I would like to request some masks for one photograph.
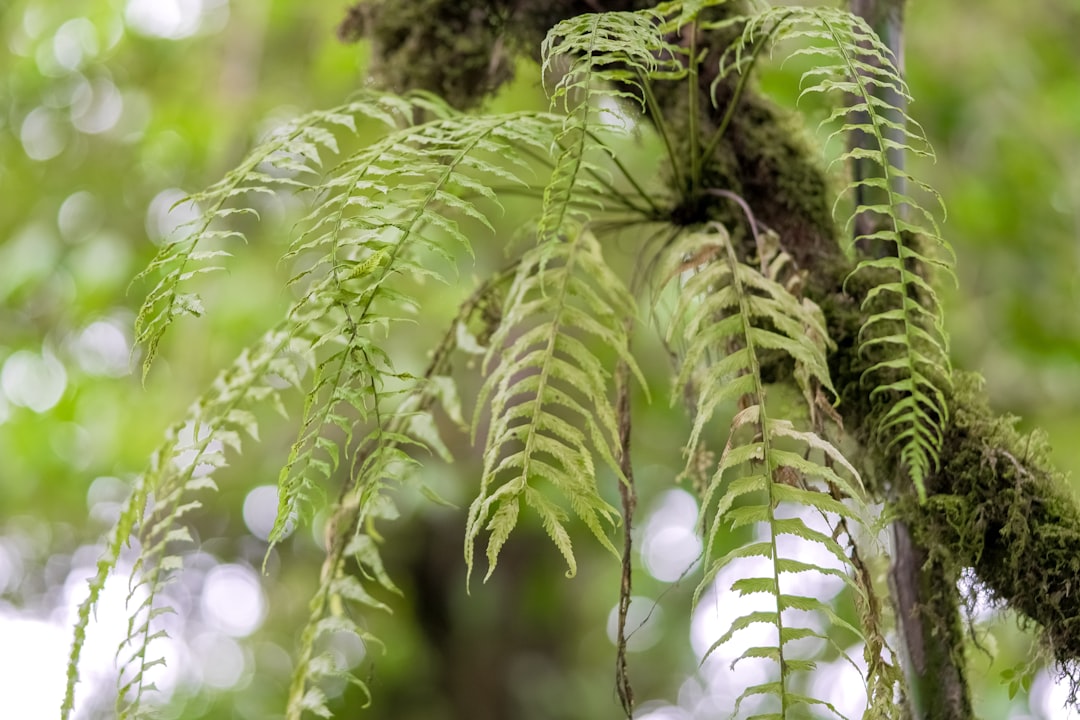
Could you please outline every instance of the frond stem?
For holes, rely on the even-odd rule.
[[[630,172],[615,153],[611,153],[609,157],[625,178],[633,187],[638,194],[638,196],[648,204],[654,213],[659,213],[661,208],[654,202],[650,194],[645,191],[637,181],[635,174]],[[591,131],[587,131],[588,135],[599,144],[603,145],[602,141]]]
[[[683,181],[678,160],[667,124],[664,118],[663,110],[656,98],[647,77],[638,73],[649,117],[651,117],[665,147],[672,169],[675,184],[685,196],[687,189]]]
[[[648,210],[633,203],[627,196],[612,185],[608,180],[591,168],[586,166],[585,170],[591,177],[608,190],[609,194],[605,195],[584,191],[574,190],[580,194],[588,194],[612,200],[626,208],[642,215],[648,215]],[[555,165],[550,159],[528,148],[519,148],[519,151],[554,170]],[[560,143],[560,149],[564,149]]]
[[[780,668],[780,698],[781,706],[780,717],[787,717],[787,667],[784,655],[783,609],[781,601],[780,574],[778,567],[779,560],[775,515],[777,502],[773,489],[776,480],[771,451],[771,432],[766,411],[765,387],[762,381],[760,363],[756,353],[751,322],[752,312],[747,299],[748,291],[739,278],[738,270],[741,265],[730,242],[725,242],[725,249],[739,303],[739,315],[747,348],[747,354],[754,385],[754,399],[758,407],[758,423],[760,427],[762,442],[762,462],[766,471],[766,489],[768,496],[770,541],[772,557],[772,575],[776,596],[777,658]]]
[[[696,18],[689,26],[691,34],[689,52],[689,79],[688,86],[689,118],[688,135],[690,147],[691,182],[690,193],[695,194],[701,183],[702,166],[699,133],[699,111],[700,91],[698,86],[699,68],[697,53],[697,23]]]
[[[620,482],[619,487],[624,523],[624,539],[618,611],[616,674],[616,687],[624,711],[628,719],[633,717],[634,695],[627,668],[627,643],[626,624],[632,596],[633,544],[632,536],[633,518],[637,501],[631,458],[631,410],[629,366],[623,359],[616,368],[616,409],[619,426],[619,464],[626,482]],[[632,327],[632,320],[628,318],[624,323],[628,338]]]
[[[702,157],[706,160],[711,157],[731,122],[752,71],[766,44],[778,31],[780,27],[792,13],[788,13],[779,19],[770,31],[761,35],[753,46],[749,62],[741,72],[734,91],[719,125],[702,152]]]

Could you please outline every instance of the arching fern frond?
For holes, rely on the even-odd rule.
[[[251,152],[240,165],[212,186],[177,203],[190,203],[200,214],[183,228],[181,238],[165,243],[151,262],[135,279],[160,274],[160,279],[144,300],[136,319],[136,343],[145,349],[143,376],[148,372],[166,330],[177,317],[202,315],[203,307],[199,295],[184,288],[197,275],[222,269],[221,259],[231,254],[217,246],[233,239],[245,240],[244,234],[229,225],[230,216],[241,214],[258,215],[254,208],[235,205],[236,198],[255,193],[272,193],[285,189],[306,190],[316,183],[304,181],[317,175],[324,152],[333,154],[339,152],[334,128],[342,128],[356,134],[358,117],[393,127],[410,121],[414,113],[420,111],[440,115],[446,113],[446,105],[430,96],[419,95],[407,97],[369,93],[356,100],[330,110],[312,112],[294,120],[274,132]]]
[[[79,655],[91,614],[108,576],[115,568],[125,541],[138,540],[140,552],[132,570],[128,600],[130,617],[125,638],[116,652],[121,662],[120,688],[117,699],[118,718],[143,717],[148,710],[143,696],[154,687],[146,673],[163,661],[151,653],[151,642],[166,635],[158,618],[171,611],[163,595],[175,572],[182,567],[184,547],[192,538],[182,522],[185,515],[199,507],[198,491],[217,489],[211,475],[226,464],[225,449],[239,451],[243,434],[257,440],[258,429],[250,407],[262,400],[277,401],[280,380],[296,382],[299,377],[294,357],[287,353],[291,335],[278,327],[267,333],[214,381],[211,389],[191,407],[184,422],[173,426],[151,460],[149,467],[138,480],[119,520],[117,534],[98,563],[98,572],[90,583],[90,594],[80,608],[70,662],[64,717],[70,716]]]
[[[405,317],[420,304],[392,282],[399,277],[448,281],[444,273],[456,263],[452,248],[471,254],[471,243],[461,223],[470,221],[492,230],[487,213],[500,206],[490,186],[499,182],[522,186],[532,169],[520,152],[546,152],[560,121],[556,116],[522,113],[482,118],[454,116],[398,131],[358,152],[333,169],[324,183],[307,229],[291,246],[284,260],[305,259],[306,264],[290,283],[307,288],[310,302],[298,309],[293,318],[322,356],[316,367],[314,384],[307,394],[302,427],[279,478],[279,507],[271,542],[276,542],[338,465],[340,445],[323,434],[325,429],[334,425],[350,440],[354,419],[347,410],[356,407],[372,379],[392,373],[380,340],[393,320]]]
[[[344,609],[350,603],[381,610],[390,610],[368,590],[369,585],[397,594],[399,590],[384,569],[372,525],[377,518],[397,516],[384,492],[391,485],[404,483],[418,463],[413,453],[431,448],[446,453],[444,441],[432,435],[431,406],[441,403],[453,419],[458,413],[452,382],[448,376],[451,352],[457,347],[458,325],[465,322],[502,282],[501,275],[477,289],[461,306],[422,377],[417,378],[396,407],[382,407],[376,386],[372,385],[368,401],[374,411],[364,414],[376,424],[353,453],[349,479],[335,504],[325,532],[327,546],[318,589],[311,602],[309,618],[301,636],[300,647],[287,702],[287,720],[298,720],[308,713],[323,717],[331,715],[321,683],[331,678],[343,678],[369,696],[366,683],[336,666],[333,656],[321,648],[325,637],[345,631],[360,638],[369,647],[382,644]],[[356,564],[360,577],[345,568],[350,557]]]
[[[673,71],[677,68],[673,61],[679,49],[671,46],[663,35],[664,14],[654,9],[634,12],[612,12],[581,15],[562,21],[549,31],[542,46],[542,68],[546,78],[557,73],[559,78],[550,94],[553,103],[562,102],[571,121],[578,112],[588,111],[590,102],[603,95],[631,100],[644,109],[646,101],[644,83],[659,71]],[[561,57],[568,66],[563,70],[557,67]]]
[[[787,591],[782,576],[810,572],[838,578],[857,596],[866,590],[849,575],[852,562],[834,536],[810,527],[802,516],[788,508],[808,508],[827,517],[860,520],[863,493],[858,473],[833,445],[814,432],[798,430],[792,422],[770,416],[761,366],[763,352],[781,353],[800,369],[795,376],[832,390],[825,362],[825,343],[818,308],[790,294],[776,275],[785,263],[769,257],[761,246],[762,271],[740,262],[724,228],[713,223],[706,231],[686,235],[669,250],[666,278],[692,273],[682,284],[668,339],[678,333],[687,345],[677,383],[697,393],[697,412],[687,449],[693,458],[704,427],[722,403],[740,407],[732,420],[728,440],[702,500],[702,521],[706,531],[706,572],[694,595],[695,604],[717,576],[742,558],[765,558],[768,572],[736,579],[729,589],[742,595],[765,593],[772,596],[772,605],[735,619],[728,630],[710,646],[710,653],[740,630],[758,622],[776,627],[775,645],[748,648],[732,665],[750,658],[770,659],[777,665],[778,679],[746,688],[736,701],[736,715],[743,702],[754,695],[775,695],[780,705],[780,718],[797,705],[822,705],[839,716],[834,706],[795,691],[797,674],[815,669],[813,658],[800,658],[793,644],[810,636],[835,644],[829,633],[798,623],[795,611],[814,612],[826,618],[831,628],[845,628],[862,640],[865,634],[839,617],[825,600]],[[756,538],[717,559],[709,560],[722,526],[735,530],[756,526]],[[825,552],[830,562],[817,564],[789,555],[791,538]],[[832,488],[855,504],[850,506],[832,496]],[[704,363],[706,370],[695,378],[695,368]]]
[[[515,150],[547,151],[562,120],[556,116],[524,113],[478,119],[456,116],[431,100],[389,103],[391,109],[429,109],[436,119],[398,131],[356,153],[311,183],[321,207],[309,218],[309,228],[284,255],[287,262],[304,263],[290,282],[301,292],[286,317],[223,373],[156,453],[122,519],[142,545],[133,576],[131,626],[121,652],[126,657],[120,694],[121,718],[143,713],[148,669],[160,661],[147,655],[150,642],[160,635],[161,593],[182,561],[178,544],[189,537],[182,516],[199,505],[192,493],[213,486],[209,473],[225,464],[224,448],[239,450],[242,432],[258,438],[252,405],[267,399],[284,411],[282,388],[297,387],[307,397],[300,434],[281,477],[274,541],[299,514],[315,488],[325,483],[339,461],[337,446],[322,439],[328,425],[351,437],[356,423],[371,420],[377,430],[365,442],[377,449],[355,459],[334,512],[352,533],[378,509],[374,504],[386,482],[401,479],[410,463],[402,447],[424,445],[407,432],[415,412],[387,400],[415,385],[415,377],[396,371],[381,338],[418,303],[406,292],[408,281],[443,276],[457,261],[454,245],[471,252],[463,221],[491,227],[485,214],[499,205],[490,186],[496,182],[518,182],[533,169]],[[187,239],[164,252],[150,269],[171,267],[144,307],[144,344],[156,344],[172,316],[167,307],[190,274],[184,267],[198,259],[194,248],[217,237],[212,224],[236,209],[220,210],[231,197],[273,183],[258,165],[282,153],[291,153],[277,165],[298,173],[287,184],[306,188],[303,171],[319,161],[319,148],[333,149],[333,136],[318,124],[332,121],[323,113],[301,124],[285,144],[273,139],[224,185],[215,186],[208,196],[218,204]],[[313,607],[313,631],[305,634],[298,682],[308,700],[290,701],[290,712],[324,711],[312,684],[331,670],[313,651],[327,624],[340,623],[340,613],[326,614],[327,608],[371,597],[356,578],[341,573],[345,547],[362,547],[343,535],[327,555],[337,560],[325,571]],[[117,563],[120,545],[112,543],[102,561],[75,633],[82,638],[106,576]],[[370,544],[357,559],[385,587],[390,588]],[[69,668],[71,698],[81,644],[76,643]],[[351,111],[393,119],[376,104]],[[396,411],[405,414],[405,426],[386,424]],[[314,379],[306,385],[303,375],[314,366]],[[191,437],[182,444],[181,429]]]
[[[465,557],[471,574],[475,541],[485,529],[490,532],[487,548],[490,575],[497,563],[499,551],[516,525],[522,500],[540,515],[543,525],[566,560],[569,575],[576,573],[576,561],[565,525],[568,516],[564,508],[552,500],[540,480],[565,498],[571,509],[606,548],[618,555],[605,530],[605,523],[615,524],[618,512],[600,497],[593,459],[594,451],[617,476],[621,475],[616,457],[617,423],[610,392],[611,374],[589,345],[601,344],[615,352],[644,382],[629,351],[625,319],[636,311],[633,298],[603,259],[598,242],[588,228],[576,227],[561,241],[543,243],[525,254],[507,297],[502,323],[493,335],[484,365],[485,371],[495,364],[479,395],[473,432],[490,397],[490,423],[484,453],[484,467],[479,495],[470,506],[466,529]]]
[[[924,274],[933,267],[953,278],[951,249],[941,236],[935,213],[917,195],[923,195],[940,205],[938,193],[903,169],[895,159],[900,152],[932,157],[932,150],[920,126],[901,108],[889,104],[874,91],[885,87],[900,97],[908,98],[907,86],[888,49],[862,19],[835,9],[783,7],[747,18],[742,39],[727,51],[736,57],[763,35],[805,41],[788,56],[811,56],[816,66],[803,73],[801,95],[843,93],[855,99],[846,105],[841,103],[823,123],[833,128],[832,137],[854,132],[872,138],[872,147],[851,145],[838,160],[870,161],[881,171],[853,179],[847,189],[871,188],[883,199],[858,201],[851,218],[869,212],[882,219],[876,227],[858,235],[856,241],[883,244],[891,250],[883,257],[863,259],[853,273],[875,282],[862,306],[871,313],[860,333],[861,351],[873,361],[864,377],[874,382],[872,396],[893,395],[879,422],[878,433],[889,436],[887,447],[899,446],[899,456],[921,499],[925,497],[925,478],[935,469],[948,415],[946,395],[951,387],[951,367],[940,301]]]

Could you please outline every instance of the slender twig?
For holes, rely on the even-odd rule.
[[[620,361],[616,371],[616,407],[619,435],[619,462],[624,481],[619,483],[624,529],[624,537],[618,612],[616,671],[616,686],[621,705],[628,719],[633,717],[634,701],[634,691],[628,675],[626,625],[632,593],[633,552],[632,535],[633,526],[632,521],[637,501],[630,451],[631,428],[630,375],[627,361]],[[632,325],[632,319],[626,319],[625,324],[628,335]]]
[[[688,84],[689,98],[689,118],[688,135],[690,146],[691,183],[690,193],[694,194],[701,185],[702,164],[700,152],[699,123],[699,100],[700,90],[698,86],[699,68],[697,53],[697,25],[696,20],[688,26],[690,30],[689,65],[689,80]]]

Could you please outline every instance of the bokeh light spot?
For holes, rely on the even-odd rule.
[[[243,505],[242,515],[246,525],[251,533],[262,540],[268,540],[274,525],[278,509],[278,488],[273,485],[264,485],[253,488],[246,496]],[[292,533],[295,523],[290,520],[287,524],[285,530],[285,537]]]
[[[61,205],[57,215],[57,224],[64,239],[73,243],[81,241],[101,227],[104,219],[104,210],[101,204],[93,194],[87,191],[78,191],[67,197]]]
[[[113,524],[119,517],[123,503],[130,491],[128,485],[116,477],[108,476],[102,476],[96,478],[91,484],[87,492],[87,505],[90,517],[107,524]]]
[[[6,360],[0,373],[0,385],[8,399],[14,404],[26,407],[38,413],[43,413],[53,408],[62,397],[67,385],[67,374],[62,364],[48,351],[39,354],[26,350],[21,350],[13,354]]]
[[[36,161],[44,161],[54,158],[62,152],[66,144],[66,136],[55,112],[48,108],[41,106],[29,112],[23,121],[20,132],[20,138],[26,155]]]
[[[97,32],[93,24],[85,16],[69,20],[59,27],[53,38],[53,52],[58,63],[63,67],[72,71],[77,70],[84,65],[86,61],[93,58],[98,52]]]
[[[125,13],[125,18],[129,26],[137,32],[147,36],[176,40],[191,36],[199,31],[205,9],[203,0],[128,0]]]
[[[103,133],[113,128],[119,121],[123,111],[123,98],[115,84],[106,77],[96,79],[91,83],[82,83],[72,99],[71,118],[74,127],[87,134],[96,134]]]
[[[674,489],[662,494],[657,500],[645,526],[642,548],[642,558],[648,572],[659,580],[673,583],[693,568],[702,551],[702,542],[696,530],[698,511],[697,501],[686,490]]]
[[[653,599],[641,596],[632,596],[628,607],[625,628],[627,639],[627,649],[631,651],[641,651],[649,648],[656,644],[660,637],[662,611]],[[607,625],[607,633],[610,641],[615,644],[617,640],[618,622],[618,604],[609,613]]]
[[[212,568],[206,575],[201,602],[203,616],[211,626],[229,635],[240,637],[249,635],[261,626],[265,616],[266,604],[262,588],[254,571],[244,566],[235,564],[224,564]]]
[[[78,335],[73,347],[73,353],[78,364],[84,372],[93,375],[118,377],[130,374],[130,345],[124,332],[116,323],[109,321],[95,321],[88,326]]]
[[[169,239],[177,229],[199,217],[199,209],[193,202],[182,202],[188,194],[177,188],[169,188],[158,193],[151,202],[147,211],[146,228],[148,235],[152,241],[159,244]]]
[[[204,684],[220,689],[227,689],[236,686],[243,676],[247,664],[244,652],[237,642],[228,636],[217,633],[203,633],[193,640],[191,649],[199,666]]]
[[[63,697],[64,679],[63,664],[70,638],[64,628],[45,622],[0,615],[0,636],[4,648],[18,648],[17,652],[0,652],[0,717],[24,720],[42,720],[56,716],[59,699]]]

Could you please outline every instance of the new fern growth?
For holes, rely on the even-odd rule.
[[[194,286],[198,276],[220,267],[238,233],[231,216],[254,212],[244,200],[252,193],[303,192],[312,208],[280,256],[296,272],[287,284],[296,299],[283,318],[240,354],[170,433],[136,483],[78,615],[63,717],[71,717],[80,652],[95,604],[127,541],[140,541],[117,707],[120,718],[146,714],[160,615],[169,611],[167,587],[192,541],[184,521],[231,452],[259,436],[254,407],[300,405],[297,434],[278,477],[279,507],[269,547],[325,509],[325,556],[297,652],[285,717],[331,716],[324,680],[342,673],[325,647],[327,636],[344,630],[377,645],[358,609],[389,610],[387,597],[399,592],[380,556],[377,521],[391,518],[386,491],[407,482],[431,453],[450,458],[431,414],[441,405],[456,426],[464,426],[455,383],[469,371],[454,361],[459,348],[484,354],[471,434],[483,438],[482,466],[465,520],[465,562],[471,574],[476,545],[485,534],[489,577],[523,510],[536,514],[573,576],[578,568],[572,535],[577,524],[617,556],[610,532],[631,520],[606,501],[605,481],[628,483],[620,413],[631,413],[628,390],[614,379],[630,373],[646,386],[631,341],[641,287],[668,285],[676,298],[666,334],[680,345],[674,402],[685,398],[693,417],[686,448],[689,469],[710,445],[723,448],[702,489],[702,529],[708,561],[694,601],[747,558],[764,559],[767,572],[741,575],[720,591],[769,596],[761,609],[733,620],[714,648],[751,623],[775,627],[775,642],[751,648],[736,661],[762,657],[776,664],[773,679],[742,691],[734,711],[760,694],[776,699],[775,717],[794,717],[797,706],[837,708],[804,692],[801,676],[816,666],[797,641],[821,637],[847,657],[833,631],[865,646],[868,707],[880,716],[899,716],[893,702],[899,684],[875,579],[860,558],[857,538],[875,536],[868,497],[853,461],[845,456],[837,417],[827,359],[831,344],[821,309],[798,290],[801,268],[794,268],[783,237],[756,223],[751,206],[730,189],[700,187],[757,61],[787,38],[820,64],[803,74],[803,94],[843,92],[857,99],[831,114],[837,133],[859,131],[877,139],[877,149],[850,149],[841,159],[872,157],[882,176],[853,181],[884,190],[888,201],[854,208],[884,218],[869,239],[888,241],[892,254],[862,260],[854,273],[876,283],[865,296],[861,349],[873,362],[864,377],[871,397],[888,396],[879,426],[921,495],[936,464],[948,411],[949,363],[939,304],[924,271],[929,266],[950,268],[933,250],[943,246],[933,214],[889,179],[900,174],[914,189],[928,189],[889,160],[897,152],[930,152],[918,125],[882,105],[872,86],[907,89],[885,50],[862,21],[837,10],[778,7],[731,15],[724,0],[664,3],[652,10],[581,15],[554,26],[543,43],[541,68],[551,93],[551,111],[464,116],[432,96],[366,94],[340,108],[303,117],[264,141],[227,178],[191,198],[201,213],[182,238],[165,246],[142,275],[157,280],[135,322],[148,370],[172,321],[205,311]],[[422,375],[406,372],[393,342],[407,322],[427,322],[421,281],[460,285],[457,267],[498,234],[492,217],[511,193],[534,199],[536,215],[519,233],[532,245],[507,244],[512,263],[464,300]],[[636,177],[620,160],[614,111],[656,131],[675,191],[665,192],[655,178]],[[644,241],[632,280],[611,262],[611,234],[600,220],[611,216],[670,241],[653,264]],[[697,83],[707,69],[718,81],[743,73],[711,137],[696,137],[700,106],[710,100]],[[861,628],[843,618],[830,601],[801,592],[796,579],[807,572],[840,579],[860,610]],[[679,213],[678,205],[693,196],[738,201],[750,231]],[[678,143],[655,89],[675,83],[689,97],[689,142]],[[806,402],[786,416],[772,399],[771,382],[794,385]],[[791,553],[792,538],[836,560],[816,565]],[[462,329],[496,305],[479,343]],[[725,49],[698,46],[714,30],[735,38]],[[356,150],[341,152],[374,125],[382,128]],[[825,617],[826,631],[808,624],[798,613]],[[753,539],[716,554],[749,533]],[[851,121],[851,107],[868,119]]]

